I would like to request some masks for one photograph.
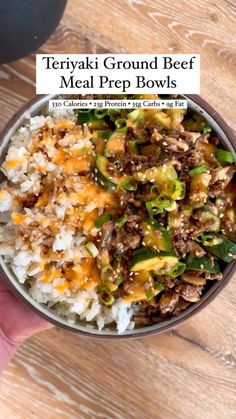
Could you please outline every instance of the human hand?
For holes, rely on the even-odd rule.
[[[50,328],[53,326],[38,316],[33,312],[14,296],[7,286],[6,286],[0,278],[0,371],[2,370],[16,350],[19,345],[27,338],[33,334],[41,330]]]
[[[53,326],[37,315],[14,296],[7,286],[0,280],[0,328],[3,332],[6,337],[11,341],[20,343],[28,337],[33,334],[39,331],[45,329],[50,328]]]

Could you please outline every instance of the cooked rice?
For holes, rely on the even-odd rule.
[[[93,259],[84,246],[88,234],[95,235],[99,232],[94,226],[94,219],[103,212],[105,207],[112,207],[114,203],[108,194],[93,183],[80,178],[79,172],[74,171],[66,164],[62,167],[62,159],[59,152],[67,154],[73,170],[73,156],[85,166],[82,154],[86,148],[88,155],[93,155],[92,144],[89,137],[89,133],[83,132],[75,125],[75,116],[73,112],[63,110],[62,114],[55,111],[47,117],[41,116],[29,117],[29,122],[12,136],[7,154],[1,169],[8,180],[1,184],[0,199],[1,224],[0,231],[0,253],[11,268],[20,283],[27,286],[30,294],[36,301],[54,309],[57,314],[67,319],[70,325],[78,321],[95,322],[100,330],[107,324],[116,322],[118,334],[133,326],[131,319],[133,312],[130,303],[120,298],[109,308],[101,304],[96,289],[99,279]],[[69,288],[66,274],[69,269],[71,283]],[[67,133],[61,139],[61,132]]]

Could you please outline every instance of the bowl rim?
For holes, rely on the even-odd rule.
[[[194,315],[198,313],[217,297],[217,296],[228,283],[233,275],[236,271],[236,260],[227,265],[223,273],[223,277],[221,281],[216,281],[206,293],[201,298],[199,302],[195,303],[185,310],[178,317],[173,317],[167,320],[153,325],[126,331],[118,336],[117,332],[109,335],[109,331],[104,332],[84,326],[77,325],[77,327],[68,323],[58,315],[51,312],[45,305],[38,303],[31,297],[23,294],[23,288],[16,280],[12,281],[6,271],[9,268],[3,269],[7,266],[1,258],[0,269],[0,275],[11,290],[23,303],[40,316],[52,324],[61,328],[80,335],[92,338],[101,339],[133,339],[157,334],[165,332],[176,327]],[[202,98],[198,95],[182,95],[191,101],[206,113],[214,120],[235,152],[236,152],[236,138],[234,133],[218,112]],[[11,129],[24,114],[34,105],[35,105],[43,99],[54,97],[58,95],[36,95],[33,99],[29,101],[24,105],[14,114],[0,134],[0,146]],[[82,327],[88,330],[82,330],[78,327]]]

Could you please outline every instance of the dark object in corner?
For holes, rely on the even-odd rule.
[[[23,0],[0,0],[0,64],[16,60],[23,57],[39,48],[50,36],[56,28],[63,14],[67,1],[68,0]]]

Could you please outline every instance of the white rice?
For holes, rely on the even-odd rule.
[[[55,222],[51,219],[50,206],[45,205],[43,210],[35,208],[20,208],[19,199],[27,199],[32,194],[38,196],[43,190],[42,180],[46,177],[53,183],[55,179],[61,177],[61,168],[50,160],[56,155],[57,150],[53,144],[46,144],[44,151],[37,151],[32,154],[27,146],[32,143],[32,138],[39,133],[44,124],[53,124],[60,118],[65,118],[71,121],[76,120],[73,111],[62,110],[64,111],[54,111],[50,116],[34,116],[26,115],[28,123],[25,127],[21,127],[12,137],[2,170],[8,180],[1,184],[0,199],[0,254],[9,265],[20,283],[26,283],[29,290],[29,294],[38,302],[53,308],[59,316],[66,318],[69,324],[74,324],[79,320],[95,323],[100,331],[108,324],[116,322],[118,335],[122,333],[127,329],[133,328],[134,324],[131,320],[134,311],[130,303],[120,298],[110,307],[102,305],[94,286],[74,291],[67,288],[63,289],[66,281],[60,268],[66,263],[76,260],[78,264],[86,257],[87,252],[84,245],[86,238],[86,232],[82,232],[75,228],[68,228],[65,224],[55,236],[50,235],[49,226]],[[42,263],[41,247],[42,243],[46,243],[54,253],[63,253],[63,258],[57,262],[58,268],[58,275],[50,283],[44,283],[41,278],[45,268]],[[51,198],[50,205],[54,208],[55,215],[61,223],[74,205],[72,196],[70,202],[61,190],[57,197]],[[11,215],[23,211],[25,230],[32,228],[31,249],[28,245],[11,219]],[[73,146],[77,150],[92,146],[88,137],[80,140]],[[72,138],[66,134],[58,143],[64,147],[70,144]],[[85,208],[86,213],[90,213],[97,207],[92,200]],[[77,176],[74,183],[78,191],[81,186],[79,176]],[[33,224],[41,220],[41,227],[36,231]],[[99,230],[94,227],[89,234],[96,236]],[[10,163],[16,160],[21,163],[13,167]],[[98,208],[98,214],[102,213],[104,209]],[[40,165],[40,171],[35,170]],[[51,264],[51,259],[46,261]]]

